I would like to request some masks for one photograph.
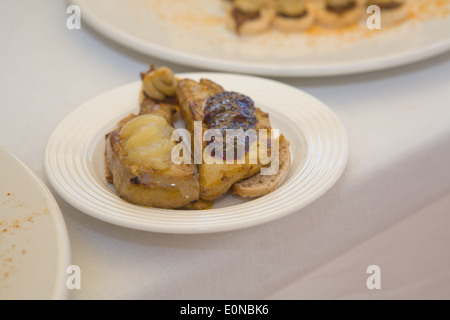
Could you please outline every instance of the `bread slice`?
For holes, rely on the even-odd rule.
[[[257,197],[265,195],[277,189],[285,180],[289,172],[291,165],[290,142],[281,134],[279,144],[279,150],[280,164],[277,174],[273,175],[262,175],[258,173],[246,179],[240,181],[234,184],[231,189],[234,194],[237,194],[243,197]]]

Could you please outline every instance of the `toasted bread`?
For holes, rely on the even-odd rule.
[[[289,172],[291,164],[290,142],[281,134],[279,142],[279,169],[277,173],[273,175],[262,175],[258,173],[246,179],[240,181],[234,184],[231,189],[234,194],[237,194],[243,197],[257,197],[265,195],[277,189],[285,180]]]

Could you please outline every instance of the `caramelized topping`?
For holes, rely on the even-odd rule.
[[[175,144],[171,140],[171,136],[173,129],[163,117],[155,114],[148,114],[139,116],[128,122],[120,131],[120,137],[124,144],[124,149],[127,153],[128,159],[134,164],[157,170],[168,169],[171,157],[171,152]]]
[[[254,128],[256,124],[255,108],[253,100],[246,96],[235,92],[223,92],[212,96],[207,99],[204,106],[204,117],[203,121],[208,129],[219,129],[224,137],[224,142],[223,150],[227,152],[226,145],[226,130],[229,129],[236,130],[241,129],[245,132],[249,129]],[[237,144],[245,144],[245,151],[247,152],[249,147],[244,136],[241,142],[238,136]],[[237,145],[233,145],[233,148],[229,151],[237,151]]]
[[[176,87],[177,81],[172,70],[166,67],[162,67],[155,69],[153,65],[147,73],[141,74],[141,76],[143,83],[143,89],[145,94],[151,98],[157,100],[163,100],[167,97],[174,96],[176,93]]]
[[[212,96],[207,99],[204,106],[204,121],[208,128],[221,129],[219,130],[232,129],[239,129],[246,130],[255,126],[256,122],[255,109],[253,100],[250,98],[242,94],[234,92],[223,92]]]

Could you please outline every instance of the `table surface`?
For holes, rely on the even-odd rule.
[[[97,220],[73,208],[54,193],[65,219],[70,239],[72,262],[80,267],[82,288],[69,291],[69,299],[208,299],[363,298],[406,298],[429,297],[450,298],[450,278],[446,272],[439,278],[436,270],[447,270],[450,265],[450,252],[441,244],[449,242],[445,227],[450,226],[448,215],[450,203],[445,197],[450,191],[450,52],[416,64],[365,74],[323,78],[273,78],[298,88],[316,97],[333,109],[348,130],[350,146],[349,163],[344,175],[330,191],[305,209],[270,223],[237,231],[198,235],[180,235],[160,234],[126,229]],[[151,63],[170,66],[175,72],[205,71],[151,58],[129,50],[103,37],[83,24],[82,30],[67,30],[66,25],[66,4],[61,1],[9,1],[0,3],[0,18],[2,25],[0,32],[0,79],[1,93],[0,144],[23,161],[48,184],[43,165],[44,150],[48,138],[59,122],[80,104],[110,89],[139,80],[139,72],[146,70]],[[365,284],[367,266],[386,264],[383,274],[387,279],[398,279],[404,269],[388,267],[407,259],[413,263],[409,285],[400,285],[394,281],[391,290],[384,285],[375,297],[368,293]],[[427,208],[435,203],[441,204],[428,217]],[[418,233],[423,241],[407,241]],[[421,277],[414,280],[414,271],[421,270]],[[413,264],[426,259],[428,263]]]

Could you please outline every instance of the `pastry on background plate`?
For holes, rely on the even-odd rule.
[[[321,0],[316,4],[317,8],[316,13],[318,23],[328,27],[343,27],[351,24],[359,20],[362,15],[362,7],[361,0]]]
[[[252,35],[261,33],[266,31],[270,28],[275,12],[272,1],[268,0],[235,0],[231,2],[226,10],[226,25],[228,29],[240,35]]]
[[[273,20],[273,26],[278,29],[283,31],[290,32],[296,32],[303,31],[308,29],[314,24],[315,20],[315,13],[314,6],[306,0],[276,0],[275,7],[276,13]]]
[[[407,18],[410,12],[410,4],[408,0],[367,0],[367,7],[374,5],[378,6],[380,8],[381,18],[381,28],[391,26],[403,21]]]

